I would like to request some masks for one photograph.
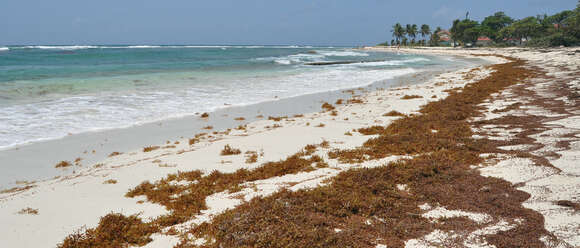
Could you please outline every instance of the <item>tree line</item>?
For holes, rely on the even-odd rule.
[[[517,20],[508,16],[503,12],[498,12],[485,18],[481,23],[475,20],[468,19],[468,13],[463,20],[458,19],[454,20],[449,31],[451,35],[451,45],[472,46],[476,46],[479,37],[483,36],[487,37],[497,46],[523,45],[532,46],[567,46],[580,45],[580,0],[579,0],[576,9],[563,11],[550,16],[546,15],[540,15],[527,17]],[[429,25],[423,24],[419,30],[416,24],[408,24],[404,26],[397,22],[392,28],[391,32],[394,38],[390,43],[390,45],[419,45],[440,46],[440,39],[439,35],[441,28],[439,27],[432,33]],[[416,40],[418,34],[421,34],[422,39]],[[380,45],[388,45],[389,43],[386,42]]]
[[[441,28],[437,28],[433,34],[430,25],[426,24],[421,25],[420,30],[416,24],[408,24],[403,27],[399,22],[393,26],[393,30],[391,31],[393,36],[396,40],[391,40],[391,45],[409,45],[407,44],[416,45],[426,45],[427,41],[426,41],[425,37],[432,37],[434,33],[437,33],[442,30]],[[416,41],[417,35],[421,35],[422,39]]]

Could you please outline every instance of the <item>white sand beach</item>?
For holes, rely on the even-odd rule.
[[[169,140],[163,144],[143,144],[143,148],[152,145],[159,147],[146,153],[142,150],[124,151],[97,163],[74,167],[75,173],[49,180],[22,184],[18,187],[0,194],[0,247],[54,247],[68,236],[83,227],[91,228],[97,226],[101,217],[113,212],[128,215],[138,214],[145,220],[169,213],[164,206],[149,202],[144,197],[128,198],[124,194],[144,181],[154,182],[179,171],[200,170],[208,174],[215,170],[226,173],[233,172],[241,168],[252,169],[270,161],[279,161],[298,152],[306,145],[328,141],[329,147],[319,147],[316,153],[328,163],[329,167],[256,181],[236,193],[221,192],[206,198],[208,209],[189,221],[175,226],[178,231],[212,220],[212,217],[255,197],[269,195],[283,188],[294,190],[316,187],[325,184],[325,180],[351,168],[382,166],[401,157],[397,156],[355,164],[342,163],[328,157],[328,151],[335,149],[356,148],[374,135],[367,136],[352,130],[377,125],[386,126],[399,117],[385,116],[388,112],[395,111],[405,114],[414,114],[428,102],[440,100],[448,96],[447,90],[463,87],[488,76],[491,71],[486,65],[477,70],[471,67],[441,73],[418,84],[388,89],[368,90],[355,90],[340,104],[329,102],[336,110],[310,113],[300,116],[291,116],[277,120],[266,116],[231,131],[215,133],[210,129],[190,146],[189,137]],[[485,117],[472,119],[473,129],[479,137],[493,137],[503,140],[524,138],[517,135],[528,130],[542,128],[541,132],[531,133],[529,144],[503,148],[514,150],[524,150],[547,160],[553,167],[539,166],[531,159],[503,156],[493,156],[482,165],[473,165],[485,176],[501,178],[516,185],[518,189],[532,195],[523,205],[541,214],[545,219],[545,227],[554,237],[545,237],[545,244],[550,247],[580,247],[580,211],[554,202],[565,201],[578,204],[580,200],[580,111],[579,98],[569,97],[568,92],[578,92],[580,85],[580,50],[576,48],[540,50],[518,49],[477,49],[473,50],[420,48],[413,49],[365,48],[379,51],[468,57],[479,54],[494,54],[523,59],[531,65],[543,70],[552,78],[539,77],[509,87],[480,106],[485,108]],[[484,235],[514,228],[518,220],[498,220],[481,213],[447,209],[443,206],[421,206],[424,211],[423,217],[434,221],[455,216],[463,216],[479,223],[484,227],[469,234],[461,244],[467,247],[490,247],[484,239]],[[446,230],[436,230],[421,238],[406,241],[406,247],[439,247],[454,241],[454,233]],[[550,117],[544,120],[540,118],[533,126],[496,125],[478,126],[478,122],[500,118],[508,115]],[[145,247],[172,247],[179,242],[180,236],[157,233]],[[227,145],[242,150],[239,155],[221,156],[220,152]],[[507,62],[497,56],[479,57],[493,64]],[[248,151],[257,152],[257,162],[248,163]],[[515,103],[521,103],[517,109],[498,111]],[[413,99],[400,99],[406,95],[420,96]],[[567,91],[559,91],[563,84],[568,85]],[[237,117],[252,118],[256,116],[230,116],[231,120]],[[400,190],[405,190],[406,185],[400,185]]]

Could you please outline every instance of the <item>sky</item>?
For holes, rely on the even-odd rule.
[[[552,14],[575,7],[579,0],[368,0],[171,0],[100,0],[96,1],[80,0],[2,0],[0,7],[0,45],[40,45],[138,44],[145,45],[179,44],[262,45],[323,45],[346,46],[374,45],[391,39],[391,28],[394,23],[429,24],[433,29],[438,26],[449,28],[453,19],[464,18],[466,12],[470,11],[470,19],[480,20],[498,11],[503,11],[514,19],[539,14]]]

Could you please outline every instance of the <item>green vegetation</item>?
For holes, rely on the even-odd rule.
[[[569,46],[580,45],[580,0],[575,10],[565,10],[550,16],[546,15],[529,16],[518,20],[512,18],[501,11],[487,17],[481,22],[469,19],[467,14],[464,20],[458,19],[454,20],[449,30],[450,34],[451,44],[456,44],[467,47],[482,45],[505,46],[529,46],[538,47],[561,46]],[[391,45],[424,45],[437,46],[441,45],[442,37],[441,33],[442,29],[438,27],[432,34],[429,25],[425,24],[422,25],[420,31],[417,30],[417,25],[413,24],[407,24],[404,28],[399,22],[393,26],[392,34],[396,40],[391,40]],[[419,32],[424,40],[416,42],[415,39]],[[430,36],[428,45],[425,38]],[[478,44],[479,38],[483,38],[480,44]]]
[[[400,23],[396,23],[392,28],[391,32],[395,40],[391,40],[391,45],[425,45],[426,42],[425,37],[431,36],[431,30],[429,25],[425,24],[421,25],[420,31],[418,25],[414,24],[407,24],[404,28]],[[417,35],[420,34],[423,39],[420,41],[416,41]],[[388,42],[386,42],[382,45],[388,45]]]
[[[393,35],[396,39],[396,44],[400,44],[400,41],[401,39],[405,34],[406,33],[405,30],[400,23],[398,23],[393,26],[393,30],[391,31]]]
[[[439,33],[442,31],[441,27],[437,27],[435,31],[433,32],[429,41],[429,45],[432,46],[439,46],[439,42],[441,37],[440,37]]]
[[[455,20],[452,27],[450,31],[454,40],[459,41],[464,44],[475,44],[482,30],[478,22],[472,20],[466,19],[461,21],[459,20]]]
[[[512,24],[515,21],[511,17],[507,16],[504,12],[498,12],[493,15],[486,17],[482,23],[481,22],[482,28],[482,32],[491,39],[497,42],[501,42],[501,36],[499,35],[499,31]]]
[[[431,29],[429,25],[425,24],[424,23],[421,27],[420,31],[421,37],[424,39],[422,40],[421,41],[422,45],[425,45],[426,41],[425,40],[426,35],[428,37],[431,33]]]

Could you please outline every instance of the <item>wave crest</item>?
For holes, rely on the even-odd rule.
[[[21,48],[30,49],[34,49],[53,50],[72,50],[87,49],[91,49],[100,48],[97,46],[87,46],[76,45],[72,46],[25,46]]]
[[[106,46],[86,45],[56,45],[52,46],[48,45],[33,45],[29,46],[12,47],[15,49],[32,49],[55,50],[69,50],[92,49],[150,49],[163,48],[172,49],[195,48],[218,48],[222,49],[226,48],[242,48],[246,49],[269,48],[287,49],[308,48],[312,48],[312,46],[248,46],[226,45],[125,45],[121,45],[117,46],[113,45]],[[6,49],[0,48],[0,52],[1,51]]]
[[[342,57],[365,57],[369,56],[369,54],[360,52],[350,51],[316,51],[319,53],[325,56]]]
[[[409,64],[411,63],[424,62],[430,61],[429,59],[423,58],[412,58],[414,59],[398,60],[383,61],[369,62],[356,63],[352,65],[361,66],[367,66],[371,67],[380,66],[397,66]]]

